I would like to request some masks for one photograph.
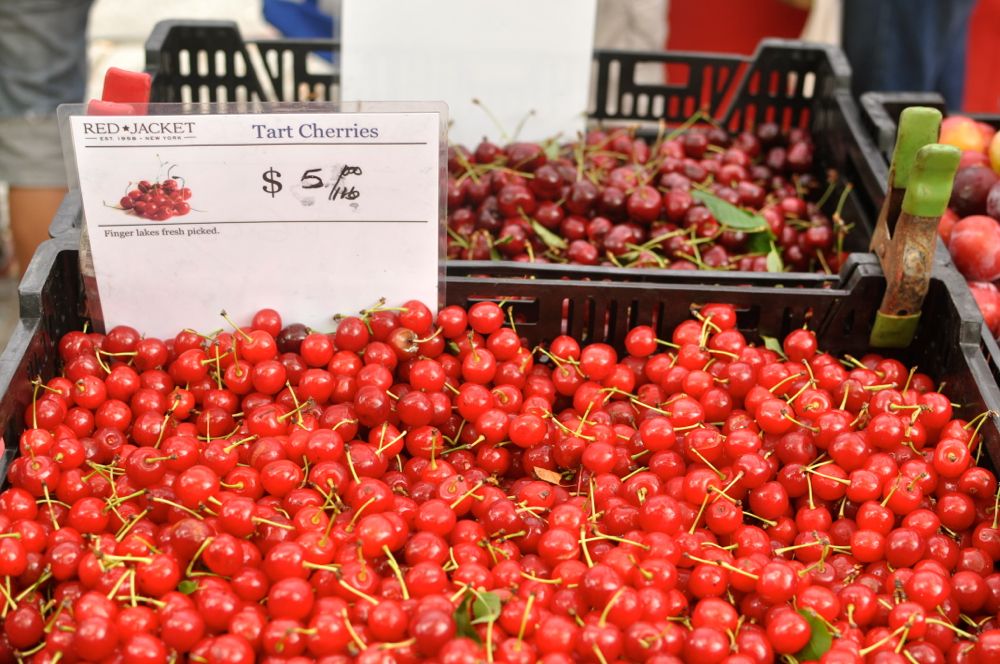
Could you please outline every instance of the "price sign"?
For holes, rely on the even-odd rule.
[[[246,321],[258,308],[271,307],[318,330],[332,329],[336,313],[355,313],[384,298],[391,304],[417,298],[432,306],[438,303],[443,190],[442,185],[445,110],[443,104],[418,104],[409,112],[235,114],[231,115],[71,116],[70,123],[101,310],[106,327],[127,323],[157,336],[174,332],[181,324],[207,331],[218,328],[222,308]]]

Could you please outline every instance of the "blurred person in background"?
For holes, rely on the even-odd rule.
[[[56,111],[59,104],[83,102],[87,77],[87,20],[92,0],[0,0],[0,180],[8,183],[11,229],[18,266],[23,273],[38,244],[48,238],[49,225],[66,191],[66,175]]]
[[[308,39],[339,39],[342,0],[263,0],[263,15],[265,20],[273,26],[285,37]],[[339,62],[338,53],[326,52],[321,55],[335,64]]]
[[[855,95],[870,91],[920,91],[937,92],[945,98],[948,109],[961,110],[966,74],[966,57],[970,18],[977,0],[843,0],[842,47],[852,67],[852,89]]]
[[[598,0],[595,27],[595,48],[604,49],[616,49],[633,51],[660,52],[666,48],[668,32],[668,0]],[[653,63],[645,63],[637,65],[635,81],[646,84],[662,83],[664,79],[664,67]]]

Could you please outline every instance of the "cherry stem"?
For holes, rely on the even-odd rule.
[[[103,509],[104,512],[114,509],[118,506],[127,501],[145,494],[147,490],[143,489],[134,492],[125,496],[117,496],[108,500],[108,504]]]
[[[360,506],[352,517],[345,529],[346,532],[352,532],[356,522],[365,509],[377,500],[377,496],[373,496]]]
[[[224,319],[228,323],[233,327],[235,331],[243,337],[245,341],[252,341],[252,337],[248,334],[241,328],[235,324],[235,322],[231,319],[226,311],[222,310],[220,314]]]
[[[858,653],[861,657],[865,657],[870,653],[878,649],[889,642],[894,638],[904,632],[909,630],[909,625],[907,624],[898,628],[878,641],[865,648],[861,649]]]
[[[122,541],[127,534],[134,528],[136,524],[148,515],[149,512],[148,508],[142,512],[134,516],[128,523],[124,524],[120,530],[116,532],[115,537],[116,541]]]
[[[412,638],[403,641],[386,643],[382,643],[377,646],[381,650],[388,650],[406,648],[416,643],[416,638]]]
[[[201,544],[192,557],[185,571],[185,575],[190,577],[194,572],[194,567],[203,551],[214,541],[214,537],[207,537]]]
[[[650,550],[650,546],[637,541],[603,533],[595,530],[595,536],[586,540],[587,541],[594,541],[607,540],[632,545],[647,551]]]
[[[351,447],[347,446],[344,455],[346,459],[349,470],[355,483],[360,483],[359,477],[354,467],[353,460],[350,453],[350,448]]]
[[[44,639],[40,643],[30,648],[29,650],[17,651],[18,661],[22,661],[22,660],[40,652],[46,648],[48,644]]]
[[[907,488],[907,491],[912,491],[920,482],[929,477],[927,473],[921,473],[912,479]]]
[[[336,574],[340,572],[341,565],[337,564],[327,564],[313,563],[309,561],[303,561],[302,566],[308,569],[321,570],[331,572]]]
[[[706,492],[706,494],[702,502],[694,520],[690,528],[689,533],[693,535],[702,516],[706,508],[710,498],[710,494]]]
[[[594,564],[587,546],[587,541],[585,527],[581,526],[579,539],[581,546],[582,551],[584,555],[586,563],[588,567],[593,567]]]
[[[261,517],[254,517],[250,520],[254,523],[262,524],[274,527],[285,530],[291,531],[295,529],[293,525],[278,522],[268,519]]]
[[[131,569],[127,569],[118,579],[106,596],[110,600],[114,600],[118,591],[129,576],[133,576],[135,572]]]
[[[312,399],[309,399],[292,410],[276,417],[277,421],[283,421],[288,418],[294,416],[298,416],[301,418],[300,413],[302,409],[309,407],[313,405]],[[299,420],[301,424],[301,419]]]
[[[164,504],[187,513],[200,520],[204,520],[204,517],[196,511],[173,501],[157,496],[153,496],[148,499],[153,502]]]
[[[755,519],[772,527],[777,526],[777,522],[773,521],[757,515],[751,512],[745,510],[744,515]]]
[[[547,584],[558,585],[563,582],[563,578],[550,579],[546,579],[539,577],[533,575],[527,572],[522,571],[521,576],[528,579],[538,583],[543,583]]]
[[[464,500],[469,497],[478,498],[482,501],[482,496],[474,496],[475,492],[484,486],[484,481],[479,481],[479,482],[451,503],[449,507],[453,510]]]
[[[808,467],[803,468],[803,472],[834,482],[847,486],[851,484],[850,480],[833,476],[818,472]]]
[[[529,593],[522,616],[522,617],[517,637],[518,645],[523,644],[523,638],[527,627],[527,623],[534,603],[535,597],[535,593]]]
[[[600,663],[601,664],[608,664],[608,662],[600,648],[598,644],[594,643],[592,646],[592,649]]]
[[[16,609],[17,605],[11,596],[9,591],[4,584],[0,584],[0,592],[6,600],[6,604],[3,610],[3,616],[7,616],[6,615],[8,609]]]
[[[994,506],[994,517],[992,527],[993,529],[997,529],[998,525],[998,518],[1000,518],[1000,488],[999,486],[996,494]]]
[[[806,542],[795,545],[791,545],[774,549],[775,553],[782,554],[787,552],[806,548],[816,546],[825,548],[830,545],[826,545],[815,539],[814,541]]]
[[[881,506],[884,507],[887,505],[892,496],[895,492],[899,485],[899,482],[893,482],[892,486],[891,486],[889,491],[881,503]]]
[[[760,577],[758,575],[743,569],[726,561],[713,561],[695,556],[689,553],[685,553],[684,556],[689,559],[699,563],[720,567],[729,571],[741,574],[750,578],[756,580]]]
[[[345,627],[354,643],[363,651],[367,649],[367,646],[352,625],[346,608],[342,608],[341,611],[342,618],[344,622]]]
[[[782,414],[786,420],[790,421],[798,426],[815,433],[819,432],[818,428],[803,422],[797,419],[786,412]]]
[[[382,549],[387,558],[387,562],[395,575],[400,585],[403,599],[408,600],[411,598],[401,570],[391,551],[387,545],[383,545]]]
[[[47,486],[43,481],[42,485],[43,491],[54,530],[59,530],[60,528],[52,506],[52,500]]]
[[[345,590],[370,603],[374,606],[378,606],[379,602],[369,595],[360,590],[355,588],[341,578],[339,578],[338,582]]]
[[[581,432],[572,430],[559,420],[556,416],[551,413],[545,413],[544,417],[551,420],[555,425],[565,433],[570,434],[568,435],[592,442],[596,441],[596,437],[583,434]]]
[[[929,624],[933,624],[944,627],[965,638],[973,640],[977,638],[975,635],[970,633],[955,626],[949,622],[936,619],[937,618],[927,618],[926,621]]]
[[[489,621],[486,626],[486,639],[487,661],[491,663],[494,661],[493,654],[493,631],[494,621]]]
[[[776,383],[767,390],[773,394],[774,394],[776,389],[782,386],[786,383],[793,381],[806,375],[805,372],[798,372],[785,377]]]
[[[904,626],[904,630],[900,638],[899,642],[894,650],[895,653],[900,653],[905,644],[910,631],[913,620],[913,616],[912,613],[910,618]]]
[[[402,432],[397,436],[395,437],[387,443],[383,445],[380,441],[380,444],[375,451],[376,456],[381,456],[385,449],[386,449],[393,445],[400,440],[406,436],[406,432]],[[384,440],[384,429],[380,438]]]
[[[725,474],[718,469],[709,461],[705,458],[699,450],[693,447],[688,447],[689,451],[695,455],[712,471],[713,471],[720,480],[725,479]]]

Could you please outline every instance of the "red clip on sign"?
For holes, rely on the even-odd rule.
[[[147,113],[151,84],[151,76],[143,72],[134,72],[112,67],[106,72],[101,100],[91,100],[88,105],[88,115],[143,115]]]

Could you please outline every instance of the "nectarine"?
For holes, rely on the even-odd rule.
[[[941,124],[939,142],[957,147],[961,150],[966,150],[978,152],[983,152],[988,144],[988,140],[976,121],[965,116],[953,115],[944,119]]]

